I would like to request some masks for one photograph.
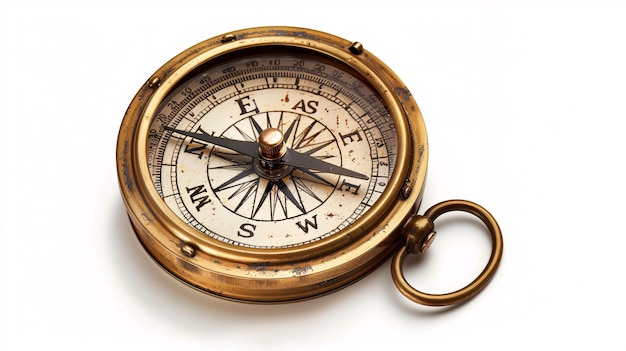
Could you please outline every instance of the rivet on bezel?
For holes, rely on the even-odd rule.
[[[160,86],[161,82],[160,78],[156,77],[153,77],[148,83],[148,87],[151,88],[156,88]]]
[[[221,42],[224,43],[231,42],[236,40],[236,36],[233,34],[226,34],[221,38]]]
[[[194,257],[196,253],[196,249],[192,246],[190,244],[186,243],[181,248],[181,252],[186,256],[190,258]]]
[[[349,49],[353,54],[360,55],[363,51],[364,50],[363,45],[359,42],[354,42],[350,47]]]

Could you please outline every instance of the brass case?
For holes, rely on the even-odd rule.
[[[346,286],[367,274],[391,256],[401,242],[398,234],[410,216],[414,214],[420,201],[425,182],[428,153],[426,130],[419,108],[406,87],[390,68],[360,45],[329,34],[309,29],[289,27],[260,27],[236,31],[206,40],[182,52],[156,71],[141,88],[132,101],[125,115],[119,132],[116,156],[117,168],[121,191],[130,220],[140,242],[157,263],[179,280],[199,290],[224,298],[249,302],[275,303],[302,300],[325,294]],[[229,245],[209,237],[188,226],[169,210],[155,189],[148,171],[146,145],[150,122],[160,101],[181,81],[197,67],[208,64],[227,54],[232,55],[244,50],[271,50],[272,47],[290,48],[339,61],[353,69],[378,92],[387,106],[398,133],[398,152],[396,166],[389,184],[377,203],[350,227],[319,241],[295,247],[274,249],[253,249]]]

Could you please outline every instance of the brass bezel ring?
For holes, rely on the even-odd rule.
[[[136,175],[140,180],[138,185],[146,196],[144,200],[155,213],[156,220],[165,222],[168,229],[175,232],[187,242],[192,242],[201,250],[221,259],[233,259],[238,262],[255,263],[262,262],[289,263],[304,257],[314,257],[337,251],[351,244],[354,237],[362,237],[375,230],[387,211],[401,202],[398,197],[406,179],[413,178],[410,159],[413,145],[425,139],[425,129],[422,124],[412,131],[398,96],[393,93],[393,83],[399,83],[399,79],[389,72],[382,70],[378,72],[374,69],[382,67],[382,62],[370,54],[356,56],[348,48],[348,42],[340,44],[340,38],[327,35],[326,40],[322,37],[315,41],[291,35],[278,35],[270,30],[252,35],[244,31],[234,32],[241,39],[224,42],[201,49],[193,47],[184,51],[193,53],[193,59],[183,63],[169,64],[166,71],[172,72],[163,78],[161,83],[145,101],[134,135],[133,144],[136,148],[133,156]],[[384,193],[372,208],[348,228],[328,238],[294,247],[262,249],[234,246],[198,233],[172,214],[170,210],[163,204],[156,190],[151,184],[150,172],[147,165],[146,139],[149,131],[150,122],[158,106],[175,85],[197,67],[228,54],[241,52],[247,49],[261,49],[273,46],[303,50],[312,55],[318,55],[331,58],[356,71],[380,96],[384,100],[397,129],[398,139],[398,153],[395,168],[390,183]],[[423,188],[425,172],[417,178]],[[310,34],[317,33],[309,29]]]
[[[478,277],[465,287],[453,292],[444,294],[432,294],[421,292],[410,285],[403,274],[402,267],[403,262],[410,250],[405,246],[401,246],[395,254],[392,263],[392,275],[394,283],[403,295],[412,301],[421,304],[431,306],[444,306],[461,303],[473,297],[485,287],[493,277],[501,260],[503,249],[503,240],[500,228],[494,217],[488,211],[478,204],[464,200],[448,200],[435,205],[425,212],[424,216],[432,222],[438,217],[446,212],[457,211],[467,212],[476,216],[485,224],[489,231],[492,239],[492,250],[490,258],[487,264]]]

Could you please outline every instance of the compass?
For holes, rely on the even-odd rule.
[[[410,92],[391,69],[357,42],[351,42],[320,31],[289,27],[261,27],[236,31],[203,41],[174,57],[149,78],[132,101],[122,121],[117,144],[117,167],[122,196],[134,231],[149,255],[174,277],[200,291],[237,301],[274,303],[296,301],[327,294],[358,280],[393,256],[392,276],[400,291],[412,301],[430,305],[445,305],[461,302],[475,295],[493,277],[502,253],[502,237],[497,223],[485,209],[469,201],[453,200],[436,205],[421,216],[416,214],[424,190],[428,153],[426,130],[422,116]],[[402,262],[407,254],[424,252],[435,237],[433,220],[447,211],[467,211],[479,217],[489,229],[493,244],[491,259],[481,274],[469,285],[459,291],[437,295],[420,292],[411,286],[402,275]]]

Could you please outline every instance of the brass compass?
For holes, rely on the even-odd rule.
[[[450,201],[434,206],[423,216],[416,215],[425,183],[428,149],[426,130],[418,106],[401,80],[382,62],[360,45],[316,30],[288,27],[261,27],[232,32],[206,40],[182,52],[159,69],[138,92],[129,107],[121,125],[117,147],[117,168],[122,194],[132,225],[141,243],[158,264],[181,281],[201,291],[229,299],[252,302],[290,302],[330,293],[359,279],[395,254],[392,265],[394,281],[402,293],[412,300],[429,305],[445,305],[467,300],[487,284],[497,268],[502,252],[502,237],[496,221],[484,208],[467,201]],[[411,287],[402,276],[402,261],[407,253],[423,252],[434,239],[434,218],[453,209],[473,213],[485,223],[492,234],[493,248],[490,261],[476,281],[456,292],[440,295],[425,294]]]

